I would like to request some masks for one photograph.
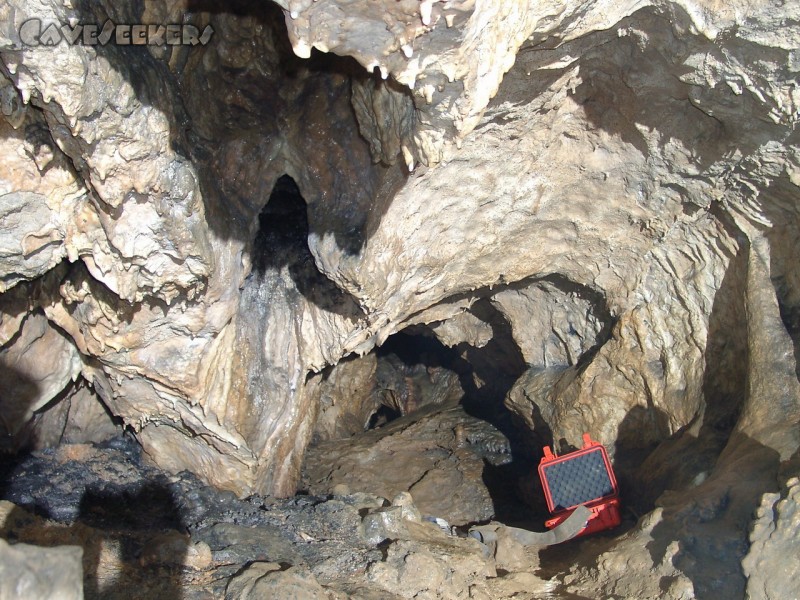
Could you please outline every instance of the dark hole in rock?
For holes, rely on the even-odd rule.
[[[283,175],[276,182],[268,201],[259,215],[258,220],[259,225],[253,245],[252,259],[253,269],[256,273],[263,273],[270,269],[280,267],[288,258],[287,252],[293,250],[298,252],[305,258],[309,253],[306,240],[308,235],[309,227],[305,202],[295,181],[289,175]]]
[[[372,415],[369,420],[367,427],[369,429],[378,428],[402,416],[400,412],[386,405],[382,405]]]
[[[358,374],[371,379],[372,408],[362,432],[328,427],[327,442],[320,438],[307,450],[304,467],[303,486],[315,493],[328,492],[338,484],[389,496],[409,489],[422,511],[461,524],[493,518],[541,527],[545,508],[536,473],[538,439],[504,406],[504,397],[525,366],[503,317],[487,303],[479,302],[475,311],[489,321],[495,337],[479,349],[462,342],[448,348],[428,325],[414,325],[391,336],[370,356],[345,362],[329,375],[326,385],[334,386],[323,394],[328,404],[364,407],[364,400],[347,400],[358,396],[351,385],[335,390],[336,381],[349,381]],[[366,365],[360,373],[356,370],[359,362]],[[345,409],[335,415],[341,420]]]
[[[442,343],[431,328],[425,325],[411,326],[389,337],[376,352],[380,359],[390,357],[410,370],[422,365],[429,370],[444,369],[456,374],[463,391],[461,402],[469,414],[486,420],[498,427],[504,427],[503,420],[512,416],[503,404],[505,396],[526,367],[518,347],[512,338],[510,326],[489,302],[481,300],[474,304],[472,311],[491,326],[492,338],[482,347],[474,347],[464,341],[450,348]]]
[[[258,228],[254,238],[252,250],[252,272],[248,279],[264,282],[268,280],[267,273],[278,273],[285,265],[298,292],[322,309],[341,314],[350,314],[354,312],[353,300],[318,270],[308,245],[309,225],[308,208],[299,187],[292,177],[285,174],[277,179],[269,198],[258,217]]]
[[[376,350],[378,362],[376,377],[378,387],[383,390],[384,405],[396,405],[398,416],[408,414],[428,404],[442,404],[459,400],[463,395],[463,379],[458,354],[454,349],[448,348],[438,341],[427,328],[419,327],[410,332],[405,330],[389,337],[383,345]]]

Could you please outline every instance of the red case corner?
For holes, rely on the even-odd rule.
[[[544,455],[539,464],[538,471],[548,508],[553,516],[544,523],[549,528],[554,528],[569,517],[578,505],[585,505],[591,513],[586,525],[577,535],[580,536],[598,532],[618,526],[621,522],[620,503],[616,478],[604,446],[598,442],[592,440],[586,432],[583,436],[584,448],[558,457],[548,447],[544,449]]]

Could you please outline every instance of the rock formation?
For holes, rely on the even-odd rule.
[[[541,442],[578,446],[585,430],[609,447],[633,506],[647,514],[636,529],[563,577],[572,589],[645,598],[668,594],[780,594],[754,574],[786,541],[796,501],[800,412],[800,203],[799,3],[658,0],[578,3],[461,0],[213,2],[147,0],[136,3],[5,0],[0,7],[0,427],[4,449],[36,448],[62,441],[97,441],[124,427],[133,432],[151,461],[173,474],[185,470],[234,494],[294,495],[309,442],[356,434],[385,403],[376,388],[380,360],[368,355],[401,331],[423,334],[451,350],[447,373],[426,371],[441,389],[463,390],[477,412],[510,409],[529,447]],[[69,43],[75,26],[110,23],[178,23],[211,33],[203,44]],[[643,581],[624,559],[644,539],[651,550]],[[43,32],[49,22],[63,27],[59,44],[49,44]],[[19,32],[38,18],[35,40]],[[700,576],[716,560],[717,578]],[[751,534],[751,512],[762,510]]]

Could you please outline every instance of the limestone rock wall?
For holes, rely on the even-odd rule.
[[[757,518],[750,535],[751,547],[743,563],[744,571],[748,577],[747,592],[749,597],[778,598],[792,593],[797,588],[796,579],[797,566],[790,563],[776,574],[769,566],[783,563],[788,547],[792,545],[798,525],[798,516],[797,512],[799,485],[797,477],[785,482],[780,492],[765,494],[758,509]]]
[[[17,391],[2,398],[22,422],[82,376],[110,412],[135,431],[151,459],[170,470],[190,469],[214,484],[244,495],[252,491],[292,494],[318,412],[320,371],[352,353],[365,354],[408,325],[426,323],[448,344],[486,345],[496,329],[474,309],[487,303],[506,321],[528,371],[505,400],[523,420],[575,445],[586,430],[615,450],[647,449],[713,422],[722,433],[711,454],[717,456],[734,432],[788,457],[796,448],[797,407],[798,288],[798,157],[797,27],[783,18],[796,12],[797,3],[732,5],[682,1],[649,3],[433,2],[298,2],[202,11],[188,5],[30,2],[0,6],[2,77],[0,275],[4,369],[30,352],[45,393],[25,402]],[[210,44],[191,47],[24,46],[16,33],[24,20],[167,21],[184,16],[198,27],[213,26]],[[290,175],[304,200],[307,229],[282,246],[257,243],[265,223],[286,224],[288,216],[268,207],[280,176]],[[38,322],[70,360],[39,360],[25,333]],[[775,400],[767,400],[774,369],[789,383]]]

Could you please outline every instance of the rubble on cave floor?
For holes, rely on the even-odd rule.
[[[70,545],[83,547],[84,590],[87,598],[207,598],[284,597],[293,588],[303,598],[405,598],[413,587],[425,597],[455,598],[468,597],[470,588],[485,589],[487,578],[496,575],[494,561],[476,540],[455,536],[424,517],[407,493],[392,502],[381,496],[339,489],[339,495],[313,496],[300,495],[286,499],[256,496],[245,499],[204,486],[191,474],[168,475],[144,463],[135,442],[124,437],[102,445],[75,444],[39,451],[15,461],[4,461],[0,507],[0,536],[10,542],[51,546]]]
[[[512,474],[514,468],[509,437],[488,422],[469,415],[461,405],[443,407],[433,405],[358,435],[345,439],[324,441],[311,446],[306,453],[302,478],[302,486],[313,494],[329,493],[343,485],[350,489],[364,491],[390,498],[402,491],[410,491],[422,512],[443,518],[456,526],[495,518],[495,504],[514,494],[516,483]],[[509,476],[502,486],[493,486],[492,475],[505,471]],[[528,475],[532,476],[536,469],[532,462],[526,462]]]
[[[77,546],[83,549],[84,594],[88,598],[327,598],[503,598],[525,590],[526,598],[556,587],[537,576],[538,552],[506,540],[493,554],[484,546],[427,509],[406,491],[387,497],[339,484],[331,494],[299,495],[286,499],[258,496],[240,499],[229,492],[210,489],[189,473],[167,474],[145,463],[136,442],[124,436],[103,444],[73,444],[40,451],[15,460],[4,459],[0,473],[0,537],[14,545]],[[420,434],[420,445],[435,432],[447,431],[457,449],[446,459],[467,470],[466,452],[500,464],[509,460],[500,433],[468,416],[455,406],[419,418],[389,423],[401,443],[408,443],[407,435]],[[459,501],[446,487],[440,487],[441,497]]]
[[[38,552],[38,547],[77,547],[70,556],[82,554],[85,598],[182,598],[186,600],[217,598],[318,598],[326,600],[416,598],[449,600],[462,598],[507,599],[606,597],[613,592],[620,598],[702,598],[699,586],[713,581],[713,564],[703,561],[686,564],[687,550],[673,538],[667,509],[659,508],[616,530],[546,548],[524,547],[506,535],[487,547],[467,535],[467,526],[455,527],[425,505],[425,496],[401,491],[391,496],[361,491],[356,481],[335,483],[329,492],[279,498],[255,495],[244,499],[206,486],[188,472],[170,475],[146,463],[136,442],[124,436],[102,444],[70,444],[0,461],[0,547],[0,593],[8,579],[9,552]],[[496,430],[471,418],[458,407],[429,407],[413,418],[402,418],[363,434],[362,451],[369,445],[420,450],[436,432],[440,443],[450,438],[455,469],[469,467],[466,452],[481,456],[484,465],[509,461]],[[776,525],[790,545],[793,509],[789,497],[797,497],[798,485],[769,497],[782,521]],[[714,515],[700,501],[680,518],[724,527],[726,508],[715,504]],[[441,505],[459,500],[440,480]],[[340,452],[351,460],[360,440],[356,438]],[[50,565],[50,558],[43,554],[24,563]],[[56,579],[65,565],[40,570]],[[763,530],[769,530],[771,512],[762,510]],[[707,543],[725,542],[724,537],[709,535]],[[711,480],[706,495],[720,487]],[[389,460],[388,455],[375,458],[376,465]],[[756,542],[764,537],[756,530],[751,537]],[[631,567],[639,575],[629,578]]]

